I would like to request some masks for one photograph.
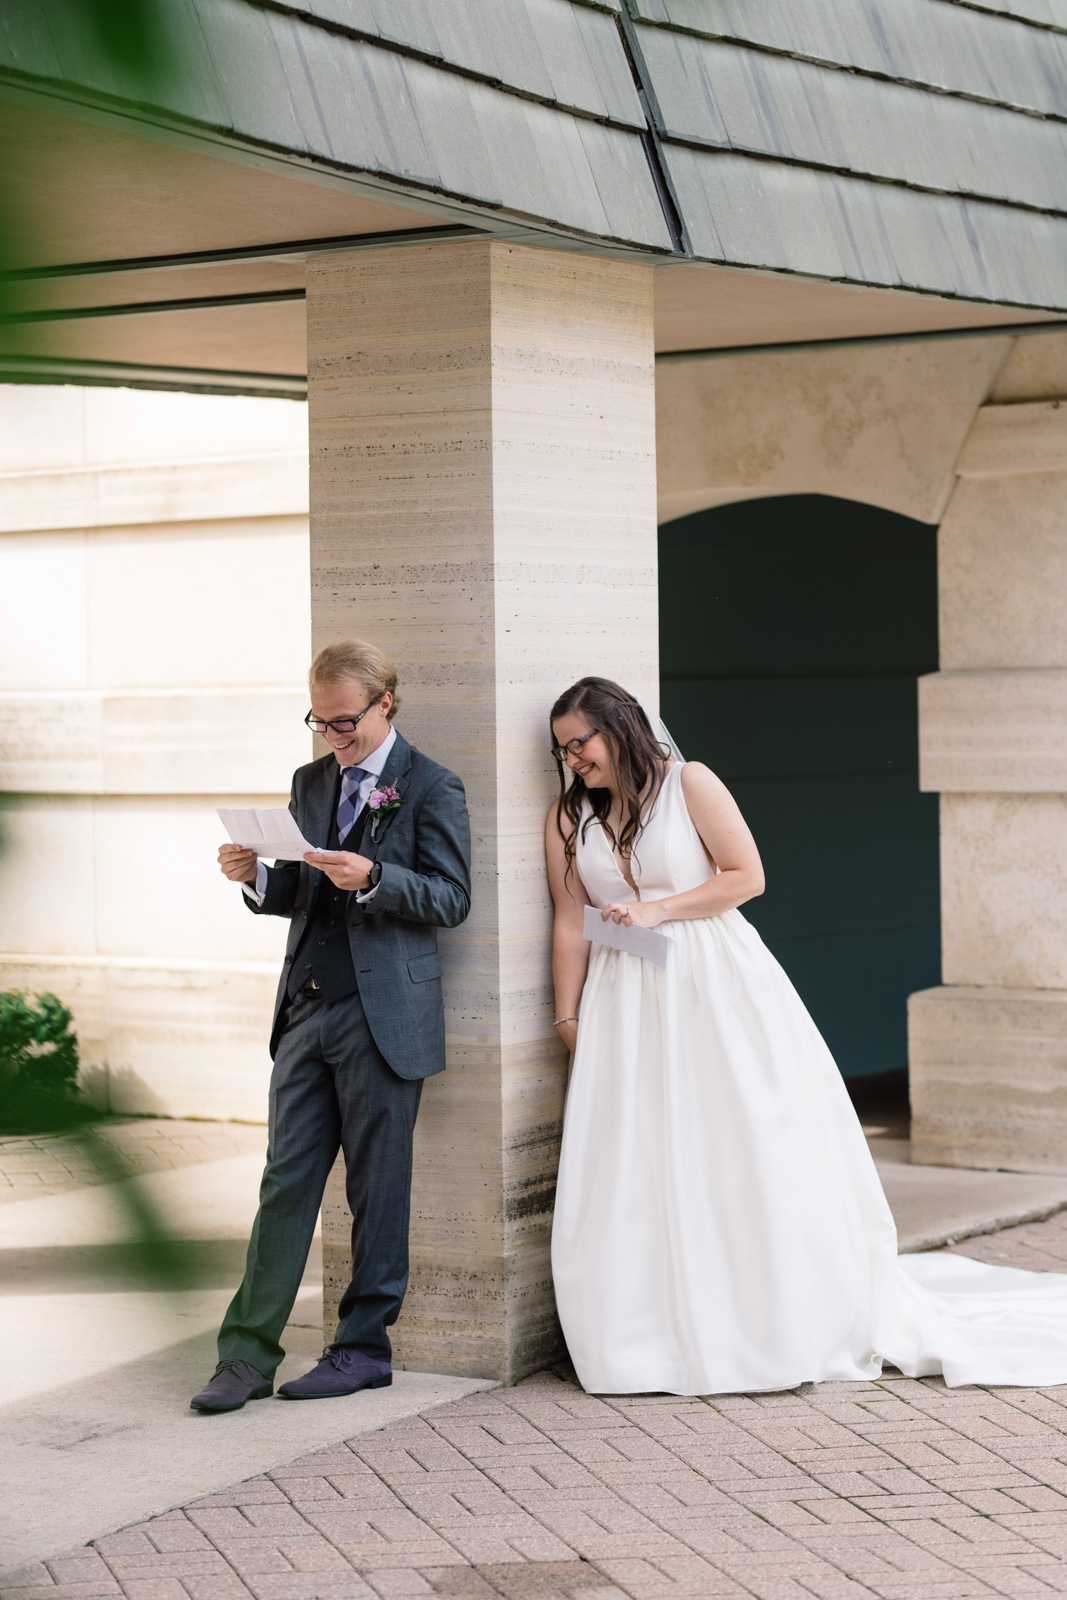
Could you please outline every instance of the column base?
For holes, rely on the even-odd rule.
[[[427,1079],[415,1132],[408,1292],[391,1336],[396,1364],[421,1371],[513,1382],[567,1356],[555,1307],[550,1258],[551,1223],[562,1126],[566,1055],[555,1034],[505,1048],[450,1039],[448,1071]],[[338,1304],[351,1276],[351,1217],[347,1204],[343,1158],[338,1158],[327,1184],[322,1206],[324,1343],[333,1338]]]
[[[912,1116],[912,1159],[913,1163],[1023,1172],[1067,1173],[1067,991],[952,986],[921,991],[909,997],[909,1051]]]
[[[423,1372],[514,1381],[566,1358],[567,1353],[555,1311],[547,1240],[533,1250],[512,1251],[509,1256],[473,1262],[466,1255],[412,1250],[410,1285],[399,1321],[390,1331],[394,1365]],[[351,1255],[348,1246],[323,1238],[323,1344],[333,1339],[340,1299],[351,1277]],[[351,1226],[343,1198],[343,1169],[339,1166],[332,1175],[323,1206],[325,1234],[328,1208]],[[508,1315],[508,1301],[527,1300],[526,1310]]]

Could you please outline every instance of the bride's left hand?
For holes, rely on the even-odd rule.
[[[610,918],[618,925],[654,928],[666,919],[656,902],[614,902],[606,905],[602,911],[602,920],[606,921]]]

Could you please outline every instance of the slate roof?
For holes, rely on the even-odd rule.
[[[255,152],[457,203],[496,227],[505,222],[582,247],[709,261],[1057,310],[1067,309],[1067,0],[597,0],[175,0],[167,0],[166,16],[186,69],[146,115],[187,142],[201,135],[214,154]],[[41,91],[117,108],[131,99],[129,84],[103,74],[80,33],[76,0],[21,0],[0,15],[0,93]]]
[[[631,0],[635,37],[667,168],[693,253],[698,258],[983,299],[1062,308],[1067,294],[1067,0],[1030,0],[1013,8],[978,7],[949,0],[677,0]]]

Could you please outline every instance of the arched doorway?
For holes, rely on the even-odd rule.
[[[753,499],[681,518],[660,527],[662,715],[687,756],[705,761],[730,786],[752,827],[767,870],[767,893],[744,908],[803,996],[846,1077],[889,1072],[906,1067],[906,996],[940,982],[938,800],[918,790],[916,677],[937,668],[936,528],[869,505],[817,495]]]

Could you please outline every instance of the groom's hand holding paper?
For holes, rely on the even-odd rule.
[[[336,887],[346,891],[365,891],[369,885],[369,874],[375,863],[372,859],[351,852],[311,850],[305,858],[309,866],[322,871]]]
[[[671,943],[670,937],[654,929],[618,924],[610,919],[604,922],[600,908],[587,905],[584,912],[583,936],[590,941],[637,955],[665,970]]]
[[[304,839],[292,814],[286,809],[240,809],[218,808],[218,815],[234,844],[246,850],[253,850],[258,857],[276,860],[302,860],[306,854],[316,851],[317,847]]]

